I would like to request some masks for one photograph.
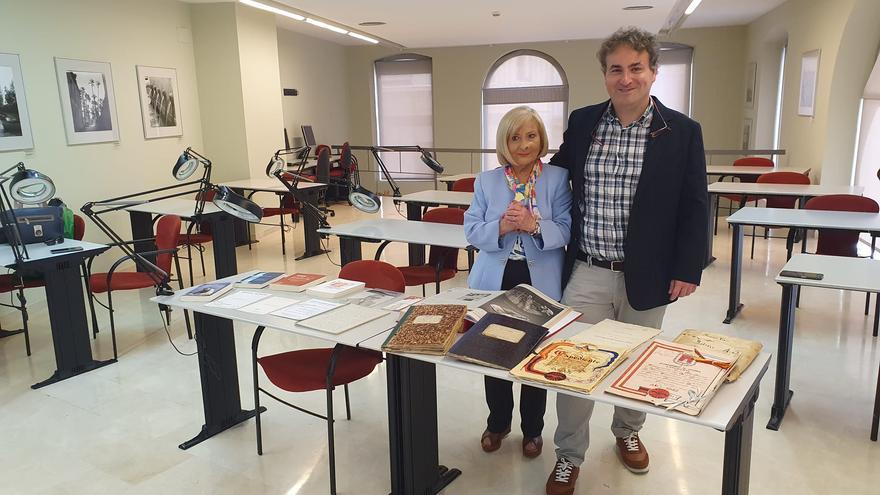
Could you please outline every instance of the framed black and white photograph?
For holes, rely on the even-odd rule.
[[[69,145],[119,141],[118,120],[116,114],[116,105],[110,63],[96,62],[61,58],[55,57],[55,63],[67,139]]]
[[[0,53],[0,152],[33,148],[33,140],[19,56],[15,54]]]
[[[137,74],[145,139],[159,138],[182,135],[179,94],[177,80],[176,70],[172,68],[164,68],[144,66],[137,66]]]
[[[753,62],[747,64],[745,80],[745,93],[744,100],[746,108],[754,108],[756,87],[757,63]]]
[[[798,109],[798,115],[807,116],[811,117],[815,115],[815,103],[820,51],[818,49],[804,53],[802,60],[801,70],[800,89]]]
[[[745,150],[750,149],[751,143],[751,138],[753,122],[753,119],[749,118],[745,118],[744,120],[742,132],[742,147],[741,149]]]

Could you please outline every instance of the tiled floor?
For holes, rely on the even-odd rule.
[[[203,420],[196,357],[179,355],[169,343],[149,290],[121,294],[113,299],[118,306],[119,363],[33,392],[28,385],[47,377],[55,368],[44,297],[38,289],[29,291],[33,356],[26,358],[22,336],[0,339],[0,494],[322,494],[328,492],[326,431],[324,422],[265,400],[270,409],[263,417],[265,454],[256,456],[253,420],[186,451],[176,446],[197,433]],[[772,369],[765,377],[756,413],[751,474],[751,494],[876,494],[880,485],[880,446],[868,439],[880,348],[871,334],[871,318],[862,314],[864,295],[814,289],[803,292],[797,323],[791,381],[796,394],[780,432],[766,431],[774,379]],[[699,494],[720,492],[723,433],[650,416],[642,435],[653,459],[648,475],[632,475],[617,462],[609,429],[611,408],[598,406],[592,424],[593,443],[579,480],[576,494]],[[556,421],[552,394],[546,418],[544,455],[532,461],[523,458],[516,430],[496,453],[484,454],[478,446],[486,415],[481,380],[470,374],[442,369],[438,375],[441,462],[465,471],[444,493],[451,494],[540,494],[554,459],[551,440]],[[743,273],[743,312],[732,325],[723,325],[729,266],[729,233],[724,227],[715,239],[717,261],[704,272],[703,284],[695,295],[669,307],[663,328],[674,331],[693,328],[726,333],[763,341],[768,351],[775,352],[780,289],[771,279],[785,261],[782,240],[758,241],[755,260],[745,262]],[[353,420],[336,422],[338,482],[340,494],[384,494],[390,491],[384,368],[351,386]],[[239,270],[254,268],[337,273],[326,255],[295,262],[293,255],[302,251],[302,231],[294,230],[286,261],[281,255],[278,229],[258,227],[259,245],[238,250]],[[236,325],[242,405],[252,406],[249,348],[253,328]],[[278,332],[267,332],[262,345],[265,352],[321,343]],[[180,312],[175,312],[170,330],[175,344],[186,354],[195,351],[195,343],[186,339]],[[112,354],[106,313],[101,313],[102,331],[92,348],[96,356],[107,359]],[[294,396],[294,402],[321,410],[325,402],[321,392]],[[343,206],[336,206],[335,225],[362,216]],[[400,265],[406,261],[404,246],[386,249],[386,259]],[[18,327],[18,313],[2,312],[3,328]],[[332,261],[340,259],[336,239],[330,239]],[[443,286],[466,284],[465,272]],[[376,245],[364,245],[364,257],[372,257]],[[389,207],[386,216],[398,216]]]

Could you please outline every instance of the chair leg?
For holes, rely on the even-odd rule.
[[[204,246],[200,246],[200,249],[198,249],[200,257],[202,272],[203,277],[206,276],[204,254],[205,249]]]
[[[22,318],[22,327],[26,348],[26,353],[28,357],[32,354],[29,336],[28,317],[27,309],[26,304],[26,300],[23,289],[19,288],[18,295],[20,306],[20,310]]]
[[[349,395],[349,391],[348,384],[344,384],[343,389],[344,387],[344,393],[346,408],[346,414],[347,420],[351,420],[351,413]]]
[[[94,303],[94,295],[91,290],[87,279],[87,297],[91,314],[93,339],[96,339],[99,329],[95,310]]]
[[[715,207],[714,228],[714,235],[717,235],[717,230],[719,214],[720,195],[716,195],[715,198]]]
[[[113,352],[114,360],[118,360],[118,353],[116,337],[115,330],[115,326],[114,311],[112,301],[111,290],[108,290],[107,294],[108,298],[108,306],[110,319],[111,329],[111,337]]]
[[[280,202],[280,206],[283,212],[279,216],[280,220],[281,232],[282,255],[286,255],[285,240],[285,226],[284,222],[283,203],[283,198]]]
[[[426,297],[425,284],[422,284],[421,289],[422,287],[423,298]]]
[[[184,289],[183,284],[180,265],[179,258],[175,252],[174,257],[175,266],[177,274],[178,282],[179,289]],[[188,311],[184,310],[185,323],[188,337],[191,341],[193,338],[191,324]],[[168,322],[170,326],[170,311],[169,314],[169,320]]]
[[[440,281],[439,279],[435,281],[435,294],[439,294],[440,290]]]
[[[755,238],[755,235],[756,227],[753,226],[753,227],[751,235],[751,258],[749,259],[754,259]]]
[[[331,495],[336,495],[335,459],[334,425],[333,401],[332,394],[333,388],[326,389],[327,397],[327,414],[328,436],[328,449],[329,467],[330,489]]]
[[[194,280],[193,269],[191,249],[191,245],[187,243],[187,258],[188,266],[190,281],[190,286],[194,286]]]
[[[873,336],[876,337],[878,336],[878,327],[880,327],[880,295],[875,297],[874,321],[873,330]]]
[[[869,312],[869,309],[871,297],[871,293],[869,291],[867,294],[866,292],[866,297],[864,311],[864,315],[868,316]]]

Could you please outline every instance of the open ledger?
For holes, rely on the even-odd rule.
[[[534,381],[581,392],[589,393],[635,349],[661,332],[657,329],[628,324],[607,319],[575,335],[569,339],[548,342],[534,353],[528,356],[510,371],[512,375],[525,380]]]
[[[489,313],[499,314],[548,328],[548,338],[579,317],[580,313],[555,301],[531,285],[525,284],[519,284],[488,301],[477,308],[472,309],[468,312],[467,319],[476,322]]]
[[[740,353],[739,358],[726,378],[727,382],[733,382],[744,372],[763,348],[763,343],[725,335],[688,329],[681,332],[673,341],[680,344],[693,345],[700,349],[705,349],[712,353]]]
[[[700,413],[714,395],[718,388],[722,384],[738,358],[740,354],[709,354],[689,345],[660,340],[655,340],[649,344],[646,350],[605,390],[610,393],[648,402],[658,406],[696,416]]]

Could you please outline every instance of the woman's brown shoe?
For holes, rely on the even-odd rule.
[[[536,458],[541,454],[543,445],[542,436],[537,437],[524,437],[522,443],[522,451],[524,456],[528,458]]]
[[[502,433],[494,433],[489,431],[488,429],[484,431],[481,437],[481,446],[484,451],[488,453],[496,451],[500,448],[502,439],[506,437],[511,431],[509,427]]]

